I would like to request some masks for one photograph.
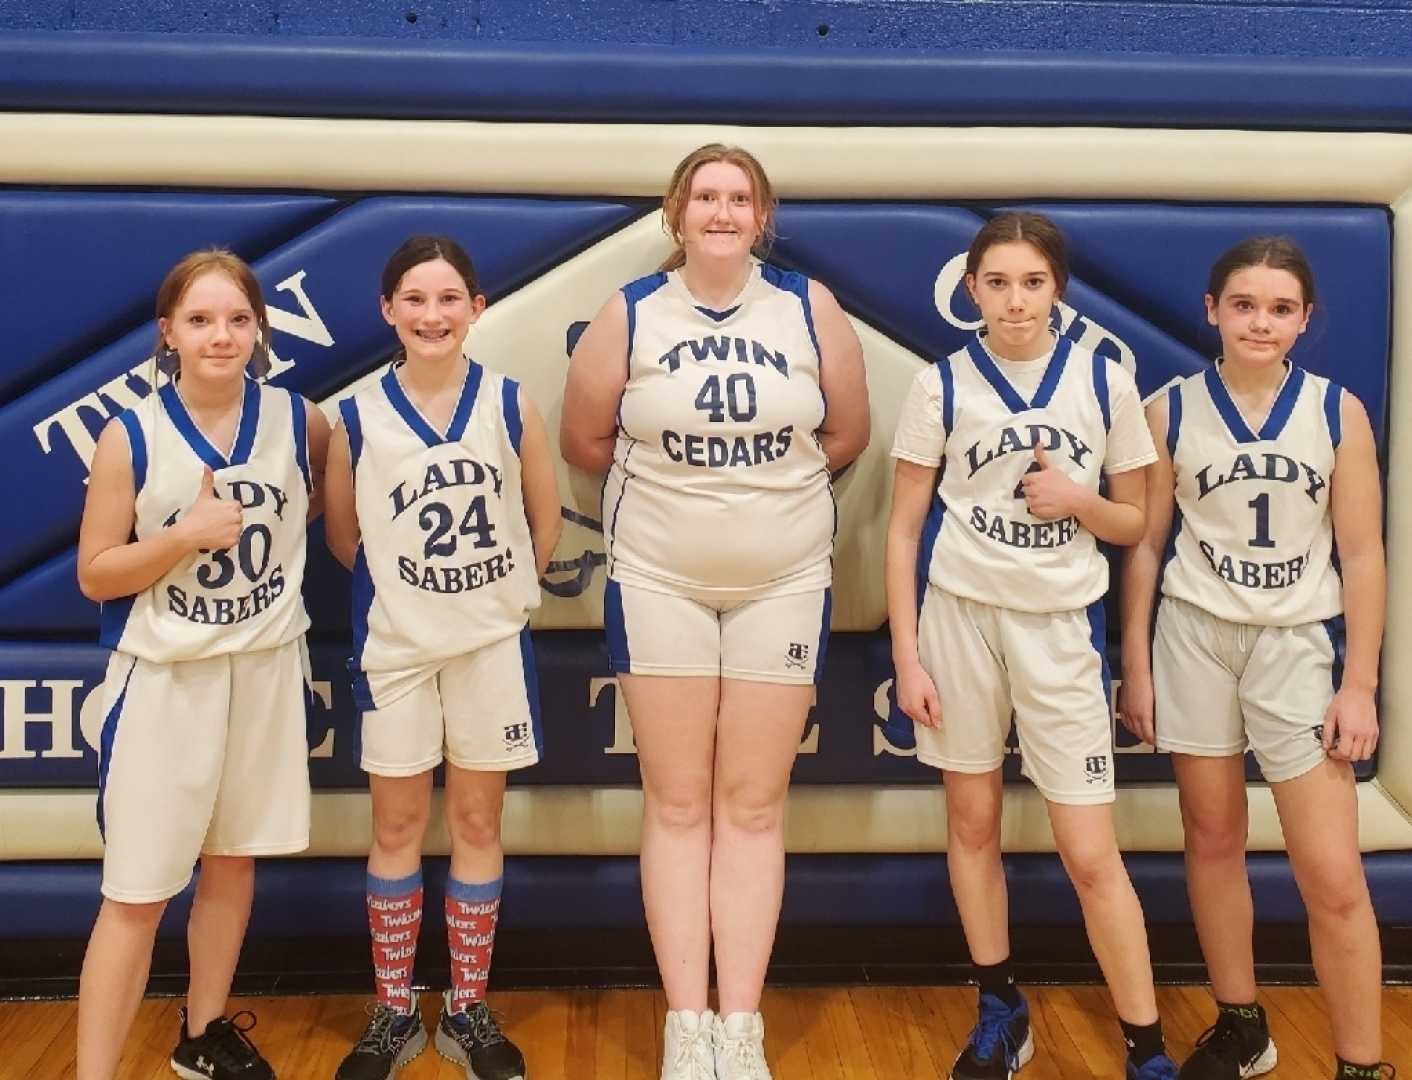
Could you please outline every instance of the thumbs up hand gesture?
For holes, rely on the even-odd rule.
[[[1048,521],[1076,515],[1087,492],[1070,478],[1061,468],[1051,462],[1043,446],[1037,440],[1033,448],[1033,461],[1019,483],[1029,511],[1035,517]]]
[[[215,492],[213,472],[208,465],[204,470],[196,499],[175,525],[191,550],[213,550],[229,548],[238,542],[242,526],[242,513],[240,505],[235,501],[220,498]]]

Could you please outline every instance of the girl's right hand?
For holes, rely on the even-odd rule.
[[[238,502],[218,497],[214,490],[214,476],[208,465],[204,470],[196,500],[173,527],[179,531],[184,543],[192,550],[218,550],[230,548],[238,542],[242,526],[242,511]]]
[[[1155,746],[1155,695],[1150,670],[1124,674],[1119,690],[1119,717],[1125,728],[1144,743]]]
[[[942,715],[938,697],[933,680],[917,660],[897,666],[895,677],[895,691],[898,704],[902,711],[916,723],[929,728],[940,728]]]

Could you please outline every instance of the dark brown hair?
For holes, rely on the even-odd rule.
[[[1307,307],[1316,301],[1316,290],[1313,270],[1307,258],[1294,240],[1290,236],[1261,235],[1247,238],[1224,252],[1212,266],[1208,279],[1207,292],[1213,299],[1218,301],[1232,274],[1248,267],[1265,266],[1290,273],[1300,284],[1303,304]]]
[[[390,302],[403,276],[416,265],[440,259],[452,266],[462,278],[472,299],[481,292],[476,272],[469,254],[456,240],[444,235],[419,234],[410,237],[389,257],[382,272],[380,283],[380,294],[383,299]]]
[[[208,272],[221,272],[231,279],[244,293],[256,318],[260,342],[268,344],[270,333],[266,306],[259,283],[248,264],[229,250],[214,247],[190,253],[184,257],[169,270],[158,289],[155,306],[158,319],[170,319],[194,281]],[[155,353],[162,353],[166,347],[165,336],[159,327],[155,349]]]
[[[1057,297],[1063,295],[1070,277],[1066,242],[1057,225],[1047,217],[1031,212],[1004,212],[986,222],[971,243],[966,260],[966,275],[973,277],[977,274],[982,260],[989,248],[998,244],[1021,242],[1027,243],[1044,257],[1055,280]]]
[[[669,181],[663,201],[663,227],[676,246],[675,251],[665,260],[660,269],[669,270],[679,268],[685,261],[682,232],[682,224],[695,172],[703,165],[720,162],[734,165],[742,170],[750,180],[759,235],[754,246],[755,254],[762,258],[766,257],[775,238],[775,218],[778,202],[765,170],[757,158],[743,148],[712,142],[692,151],[676,167]]]

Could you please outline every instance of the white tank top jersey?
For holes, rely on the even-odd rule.
[[[174,382],[117,417],[127,435],[136,489],[134,539],[146,539],[177,520],[196,500],[206,466],[213,470],[216,495],[240,503],[243,523],[238,542],[229,549],[199,552],[186,557],[144,592],[103,604],[100,641],[104,646],[151,662],[166,663],[272,648],[298,638],[309,626],[301,592],[305,563],[309,484],[305,403],[301,396],[246,379],[234,443],[228,458],[206,439],[187,411]]]
[[[618,411],[618,439],[602,496],[609,572],[612,580],[660,592],[693,591],[725,595],[764,588],[804,592],[829,586],[836,513],[826,458],[815,434],[826,414],[806,276],[757,263],[737,299],[722,311],[698,305],[677,271],[655,273],[624,287],[628,313],[628,378]]]
[[[396,676],[418,672],[521,632],[539,599],[535,559],[523,503],[519,453],[522,430],[517,383],[472,362],[446,433],[438,433],[408,398],[397,377],[399,364],[392,365],[380,380],[339,404],[349,441],[361,540],[353,569],[353,696],[363,710],[385,706],[395,699],[384,688],[410,685]]]
[[[1257,431],[1248,424],[1222,381],[1219,363],[1182,381],[1168,391],[1168,446],[1175,468],[1176,510],[1161,590],[1229,621],[1266,626],[1291,626],[1330,618],[1342,612],[1342,586],[1334,563],[1330,493],[1336,450],[1341,438],[1342,386],[1288,363],[1288,370],[1267,417]]]
[[[1037,468],[1032,451],[1037,443],[1045,448],[1051,467],[1060,468],[1081,485],[1098,491],[1101,478],[1148,465],[1157,458],[1133,378],[1118,364],[1061,338],[1048,358],[1003,367],[1035,375],[1033,389],[1016,385],[978,339],[917,375],[900,417],[892,454],[901,459],[941,468],[937,490],[919,545],[918,600],[927,582],[944,591],[994,606],[1029,612],[1067,611],[1087,606],[1107,592],[1108,564],[1093,535],[1072,516],[1048,522],[1030,514],[1020,486],[1021,477]]]

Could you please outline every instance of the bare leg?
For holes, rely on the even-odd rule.
[[[1246,863],[1248,817],[1243,756],[1209,757],[1177,754],[1171,755],[1179,786],[1185,838],[1185,864],[1189,899],[1216,1000],[1232,1004],[1254,1003],[1257,991],[1253,952],[1253,904]]]
[[[752,682],[723,678],[716,747],[710,894],[711,924],[716,955],[720,1014],[756,1013],[778,921],[784,881],[783,815],[791,771],[813,696],[813,687]]]
[[[1088,936],[1121,1019],[1132,1025],[1148,1025],[1158,1020],[1151,963],[1142,909],[1121,858],[1113,826],[1112,805],[1065,805],[1049,803],[1049,814],[1059,853],[1080,900]]]
[[[626,699],[635,737],[644,790],[644,811],[640,862],[645,911],[669,1010],[705,1011],[707,1002],[710,937],[711,794],[720,680],[712,677],[674,677],[619,675],[619,684]]]
[[[1291,863],[1308,914],[1312,959],[1329,1013],[1336,1052],[1347,1061],[1369,1063],[1382,1060],[1381,1015],[1382,962],[1378,928],[1368,892],[1358,845],[1357,800],[1352,770],[1346,763],[1328,760],[1297,778],[1272,785]]]
[[[146,988],[156,928],[167,903],[130,904],[104,899],[85,953],[80,982],[77,1028],[77,1080],[109,1080],[115,1073],[129,1029]]]
[[[369,774],[373,824],[373,836],[367,870],[376,877],[394,880],[404,878],[416,872],[420,866],[423,841],[429,818],[433,774],[429,771],[409,777],[387,777]]]
[[[462,882],[489,882],[501,877],[503,872],[503,852],[501,844],[501,824],[506,778],[505,772],[473,771],[465,770],[446,763],[446,816],[451,839],[452,852],[450,869],[452,877]]]
[[[1001,859],[1002,775],[998,768],[988,773],[972,774],[950,771],[944,774],[948,835],[947,864],[951,885],[972,960],[979,965],[996,965],[1011,956],[1008,929],[1008,892]]]
[[[188,1034],[201,1035],[209,1022],[225,1014],[231,984],[243,942],[252,904],[255,867],[253,858],[204,855],[188,926],[188,946],[192,980],[188,992]]]

